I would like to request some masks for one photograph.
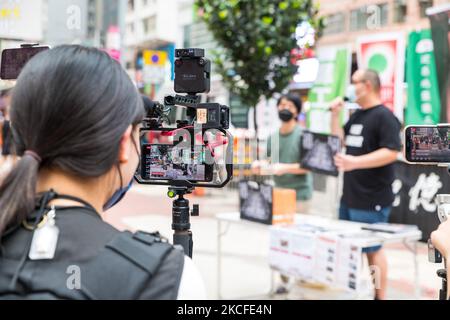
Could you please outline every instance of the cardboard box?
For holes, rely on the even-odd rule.
[[[369,233],[329,229],[305,223],[301,224],[271,226],[270,232],[269,265],[284,274],[296,277],[304,280],[311,281],[337,288],[352,291],[359,291],[362,287],[362,249],[358,239],[370,237]]]

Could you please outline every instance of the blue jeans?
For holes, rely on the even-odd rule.
[[[341,201],[339,211],[339,219],[343,220],[366,223],[388,222],[390,211],[391,213],[392,206],[382,207],[380,211],[373,210],[369,210],[350,208],[345,204]],[[381,246],[372,246],[374,247],[363,248],[363,253],[370,253],[375,252],[381,249]]]

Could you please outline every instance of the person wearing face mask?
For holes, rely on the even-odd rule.
[[[299,161],[300,159],[300,141],[302,133],[302,129],[299,125],[297,119],[301,112],[302,104],[300,98],[293,94],[280,96],[277,103],[278,114],[282,124],[277,132],[268,138],[267,146],[269,159],[278,159],[278,162],[271,165],[269,171],[273,175],[274,181],[276,186],[282,188],[296,189],[297,207],[297,211],[303,213],[308,213],[310,200],[312,196],[312,177],[309,171],[300,167]],[[260,174],[263,166],[268,165],[262,161],[252,163],[252,169],[255,174]],[[276,151],[277,157],[274,156]],[[272,141],[279,143],[272,143]]]
[[[339,212],[339,219],[367,223],[388,222],[389,216],[394,198],[391,186],[395,178],[394,165],[401,147],[400,134],[400,123],[393,113],[383,105],[380,95],[380,80],[376,71],[369,70],[357,70],[352,76],[352,80],[355,90],[355,101],[361,108],[353,113],[342,129],[340,125],[340,112],[345,104],[342,98],[338,98],[332,102],[330,107],[332,115],[331,127],[332,133],[339,136],[346,146],[346,154],[336,154],[334,161],[337,167],[344,172],[344,183]],[[370,266],[374,266],[376,282],[379,286],[375,288],[375,299],[385,299],[387,279],[387,261],[381,246],[362,249],[367,255]]]
[[[1,170],[4,171],[8,170],[13,161],[14,161],[11,150],[11,140],[10,127],[9,110],[11,102],[12,90],[14,86],[14,81],[0,80],[0,100],[2,112],[2,118],[0,126],[1,126],[1,130],[2,152],[0,162]],[[2,175],[0,172],[0,176]]]
[[[141,97],[123,68],[102,51],[77,45],[65,45],[39,53],[30,60],[21,72],[14,89],[10,115],[13,144],[20,158],[0,186],[0,299],[205,299],[204,285],[197,269],[181,250],[170,245],[157,233],[119,231],[102,220],[102,214],[121,200],[131,186],[134,174],[139,164],[139,126],[145,114]]]
[[[305,214],[309,213],[313,187],[312,175],[309,171],[300,167],[300,142],[302,133],[302,129],[299,125],[297,119],[301,112],[302,104],[300,98],[293,94],[288,94],[280,97],[277,103],[278,112],[281,123],[279,130],[268,139],[267,145],[269,158],[275,159],[274,154],[277,151],[278,163],[271,164],[271,169],[276,187],[293,189],[296,190],[297,208],[297,212]],[[283,274],[281,277],[282,283],[276,291],[278,293],[287,293],[289,289],[289,278]],[[263,165],[261,162],[256,162],[252,165],[254,174],[259,174]],[[279,141],[273,144],[272,141]]]

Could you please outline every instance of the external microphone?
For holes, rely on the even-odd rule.
[[[362,108],[357,104],[358,103],[351,101],[353,100],[346,96],[342,97],[342,98],[344,102],[344,108],[348,110],[357,110]],[[328,111],[332,111],[332,108],[330,107],[329,106]]]

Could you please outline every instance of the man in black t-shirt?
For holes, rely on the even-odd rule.
[[[339,219],[368,223],[387,222],[394,198],[391,185],[394,180],[394,163],[401,148],[400,135],[400,123],[393,113],[382,104],[380,96],[380,82],[378,74],[374,71],[370,70],[357,70],[352,77],[352,81],[355,87],[356,101],[362,108],[351,115],[343,129],[339,124],[339,113],[343,106],[343,100],[339,98],[331,103],[332,119],[332,133],[340,136],[346,147],[346,154],[336,154],[335,159],[335,164],[344,174],[344,187],[339,212]],[[363,249],[367,255],[375,280],[375,299],[385,299],[387,275],[387,261],[381,246]]]

